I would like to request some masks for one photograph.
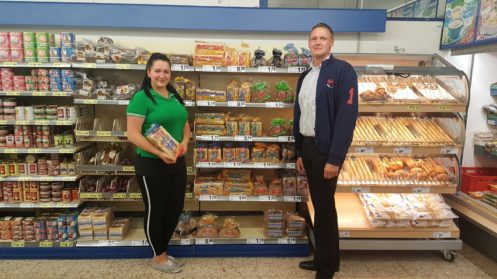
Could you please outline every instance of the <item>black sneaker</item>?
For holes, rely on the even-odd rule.
[[[316,271],[316,267],[314,261],[312,260],[308,260],[310,261],[303,261],[299,263],[299,266],[300,268],[305,270]]]

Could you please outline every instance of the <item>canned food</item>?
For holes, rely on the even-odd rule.
[[[71,192],[71,199],[74,201],[78,201],[79,199],[79,191],[76,187],[76,189],[72,189]]]
[[[68,175],[68,163],[64,161],[60,163],[60,175]],[[70,173],[69,175],[71,175]]]
[[[25,149],[26,148],[30,148],[31,146],[31,136],[27,135],[25,135],[23,141]]]
[[[43,148],[47,148],[50,147],[50,139],[48,135],[43,135],[42,138],[42,146]]]
[[[10,43],[10,47],[22,47],[23,45],[23,36],[22,32],[11,32],[9,33]]]
[[[42,128],[42,135],[46,136],[50,135],[50,127],[47,125],[43,125]]]
[[[72,47],[62,47],[61,50],[61,61],[64,62],[71,62],[73,54],[73,50]]]
[[[40,76],[45,77],[49,77],[49,71],[46,69],[45,69],[39,68],[41,69],[37,69],[37,74],[40,78]],[[49,82],[49,79],[47,79],[46,82]]]
[[[50,77],[60,77],[61,75],[61,70],[59,69],[49,69],[48,72]]]
[[[9,32],[0,32],[0,48],[8,48],[10,47],[10,43]]]
[[[25,108],[24,111],[25,109],[24,115],[25,113],[25,119],[28,120],[33,120],[34,118],[34,108],[31,106],[27,106],[29,107],[25,107]]]
[[[71,190],[69,189],[62,189],[62,202],[71,202],[72,198]]]
[[[6,146],[9,147],[14,147],[15,145],[15,139],[14,135],[7,135],[6,138]]]
[[[15,125],[17,126],[14,126],[14,135],[17,136],[19,135],[23,135],[24,130],[24,126],[19,125]]]
[[[22,48],[12,48],[10,49],[11,55],[11,61],[16,62],[20,62],[24,61],[24,49]]]
[[[74,138],[72,134],[65,134],[63,138],[63,142],[64,146],[73,146],[74,142]]]
[[[15,146],[18,147],[23,147],[24,145],[24,139],[22,135],[18,135],[20,136],[15,136]]]
[[[35,84],[26,84],[26,91],[36,91],[37,89],[37,85]]]
[[[17,103],[15,98],[7,98],[3,100],[3,106],[6,107],[14,107],[18,104]]]
[[[24,47],[25,46],[32,46],[36,45],[36,40],[35,33],[33,32],[23,32]]]
[[[66,107],[66,118],[69,120],[76,120],[77,118],[77,112],[76,107],[72,106],[70,107]]]
[[[53,136],[54,140],[54,143],[55,147],[63,147],[65,142],[64,135],[60,134],[59,135],[55,135]]]
[[[58,92],[63,91],[63,88],[62,83],[52,82],[50,84],[50,91],[53,91]]]
[[[57,115],[57,105],[50,105],[46,106],[46,114],[49,115]]]
[[[36,42],[37,46],[48,46],[49,42],[49,33],[47,32],[37,32],[35,33],[36,37]]]
[[[19,175],[19,166],[17,162],[13,162],[8,164],[8,169],[9,175],[13,176],[14,175]],[[17,188],[17,184],[16,183],[15,188]]]

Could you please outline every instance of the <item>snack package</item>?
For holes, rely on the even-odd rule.
[[[287,67],[295,67],[299,66],[299,60],[298,51],[297,49],[293,43],[288,43],[284,48],[285,52],[286,50],[287,52],[284,56],[284,65]]]
[[[253,187],[253,195],[267,195],[268,193],[268,188],[263,175],[254,175]]]
[[[208,154],[209,162],[214,162],[218,163],[223,162],[222,154],[222,150],[220,146],[216,144],[213,144],[208,150]]]
[[[309,49],[301,48],[301,52],[298,56],[299,60],[299,65],[305,67],[309,67],[311,59],[311,54]]]
[[[239,101],[238,96],[239,89],[239,85],[237,81],[235,80],[231,80],[227,85],[227,92],[226,97],[227,101]]]
[[[249,147],[245,145],[240,145],[242,146],[237,147],[235,153],[236,158],[235,159],[236,162],[246,163],[250,161],[250,151]]]
[[[283,192],[284,196],[293,196],[297,195],[296,181],[296,177],[292,175],[288,174],[285,174],[282,178],[282,184]]]
[[[268,90],[268,86],[266,82],[255,82],[252,86],[252,101],[256,103],[263,103],[269,101],[271,97],[271,95]]]
[[[170,156],[174,158],[181,156],[184,151],[182,147],[179,144],[163,127],[158,124],[154,123],[147,131],[144,136],[157,148],[162,151],[166,153]]]
[[[238,123],[239,122],[235,121],[235,118],[230,118],[226,123],[226,135],[229,136],[234,136],[238,135],[239,132]]]
[[[207,124],[220,125],[224,125],[225,123],[225,119],[226,117],[224,113],[196,113],[195,116],[195,123],[198,124]]]
[[[266,145],[262,143],[256,143],[252,148],[252,161],[255,162],[265,162],[266,160]]]
[[[195,179],[194,186],[194,191],[196,196],[205,195],[223,195],[223,181],[220,179],[213,177],[204,177],[200,176]]]
[[[197,230],[196,237],[201,238],[216,238],[218,235],[218,230],[215,221],[217,218],[217,216],[213,214],[206,214],[201,217],[201,218],[198,224]]]
[[[265,156],[266,162],[275,163],[279,163],[280,161],[280,148],[279,146],[275,144],[270,144],[272,145],[267,146]]]
[[[274,118],[271,122],[271,126],[268,133],[269,136],[283,136],[287,134],[288,132],[285,126],[286,125],[286,121],[284,119],[280,118]]]
[[[188,237],[193,234],[195,233],[197,224],[196,220],[193,218],[191,212],[186,211],[181,213],[178,223],[175,230],[175,236],[178,237]]]
[[[240,86],[239,90],[238,91],[238,96],[237,100],[240,101],[244,101],[247,103],[251,101],[252,91],[252,83],[248,82],[243,82]]]
[[[297,194],[300,196],[310,196],[310,194],[308,184],[307,177],[302,175],[298,175],[296,178]]]
[[[252,119],[251,126],[251,130],[250,134],[254,137],[262,137],[262,121],[260,117],[256,117]]]
[[[195,124],[195,131],[197,135],[215,135],[224,136],[226,133],[226,129],[225,125],[211,125]]]
[[[223,162],[236,162],[236,148],[232,145],[234,144],[226,144],[223,148]]]
[[[194,150],[194,154],[195,162],[209,162],[209,155],[207,146],[204,144],[198,144]]]
[[[294,97],[291,91],[289,84],[285,81],[280,81],[275,85],[276,93],[276,101],[287,103],[293,103],[293,99]]]

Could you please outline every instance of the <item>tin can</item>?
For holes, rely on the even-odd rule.
[[[38,76],[47,77],[49,77],[49,71],[46,69],[38,69]],[[49,82],[49,79],[44,79],[43,82]]]
[[[50,87],[51,86],[47,83],[38,83],[38,90],[41,91],[49,91]]]
[[[47,160],[47,174],[50,176],[54,176],[54,169],[53,160]]]
[[[42,128],[42,135],[45,136],[49,136],[50,134],[50,127],[47,125],[43,125]]]
[[[46,106],[46,114],[49,115],[55,115],[56,117],[57,113],[57,105],[50,105]]]
[[[22,47],[23,45],[23,36],[22,32],[11,32],[9,33],[10,43],[10,47]]]
[[[40,200],[39,191],[38,189],[30,189],[32,201],[38,201]]]
[[[71,92],[76,90],[76,87],[74,83],[70,83],[63,81],[62,84],[62,91],[67,92]]]
[[[9,147],[14,147],[15,145],[15,139],[14,135],[11,134],[6,136],[6,146]]]
[[[72,194],[70,189],[62,189],[62,202],[71,202],[72,198]]]
[[[11,57],[11,61],[14,62],[23,62],[24,60],[24,49],[21,47],[13,47],[10,49]]]
[[[59,106],[57,109],[57,116],[58,120],[66,120],[67,118],[66,111],[66,107],[62,106]]]
[[[17,106],[15,109],[16,117],[17,120],[25,120],[25,107],[21,106]]]
[[[48,71],[48,75],[51,77],[61,77],[61,70],[59,69],[49,69]]]
[[[37,85],[36,83],[34,84],[26,84],[26,91],[36,91],[37,89]]]
[[[4,162],[0,162],[0,176],[4,177],[7,176],[8,176],[8,165]]]
[[[26,91],[26,87],[25,84],[14,84],[14,91]]]
[[[18,104],[17,103],[15,98],[5,98],[3,101],[3,106],[6,107],[14,107]]]
[[[68,175],[68,163],[64,161],[60,163],[60,175]]]
[[[36,40],[35,33],[33,32],[23,32],[24,47],[25,46],[35,46],[36,44]]]
[[[10,46],[10,39],[9,32],[0,32],[0,48],[9,48]]]
[[[19,175],[19,166],[17,162],[12,162],[8,164],[8,167],[9,175],[13,176],[15,175]],[[15,187],[17,187],[17,184],[13,185]]]
[[[36,37],[36,42],[37,46],[47,46],[48,48],[49,42],[49,33],[47,32],[37,32],[35,33]]]
[[[74,201],[78,201],[79,199],[79,191],[76,187],[75,189],[71,189],[71,195],[72,197],[70,198]]]
[[[7,62],[11,61],[11,53],[10,48],[0,48],[0,62]]]
[[[32,75],[30,76],[24,76],[24,80],[26,84],[35,84],[37,83],[37,79],[36,76],[32,76]]]
[[[64,135],[60,134],[59,135],[55,135],[53,136],[54,140],[54,143],[55,147],[59,147],[60,148],[64,146]]]
[[[74,144],[74,138],[72,134],[65,134],[63,137],[63,142],[64,146],[73,146]]]
[[[37,56],[37,62],[48,62],[49,60],[49,48],[44,46],[40,47],[41,46],[37,46],[36,50]]]
[[[61,70],[61,76],[65,78],[70,77],[74,78],[74,71],[72,70],[65,69]]]
[[[15,127],[14,125],[14,135],[16,136],[23,135],[24,130],[24,126],[20,125],[16,125]]]
[[[23,143],[24,148],[30,148],[32,143],[31,140],[31,136],[29,135],[25,135],[23,141],[24,145]]]
[[[25,46],[24,49],[24,58],[26,62],[36,62],[37,56],[36,51],[36,47],[32,46]]]
[[[42,138],[42,146],[43,148],[47,148],[50,147],[50,139],[48,135],[43,135]]]
[[[19,163],[18,165],[19,173],[21,175],[26,175],[27,173],[27,163],[21,162],[23,163]]]

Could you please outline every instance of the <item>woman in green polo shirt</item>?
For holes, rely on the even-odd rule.
[[[183,101],[173,86],[169,84],[171,76],[171,62],[165,54],[153,53],[146,65],[146,72],[141,90],[136,93],[130,101],[127,110],[127,126],[128,138],[136,147],[137,155],[135,161],[136,176],[141,190],[145,206],[144,230],[154,254],[151,266],[166,273],[178,273],[184,264],[167,253],[167,246],[172,236],[184,205],[184,197],[187,180],[185,159],[183,155],[186,152],[190,135],[190,127],[188,123],[188,115]],[[164,127],[181,145],[183,152],[178,158],[172,158],[152,145],[144,136],[145,133],[154,122]]]

